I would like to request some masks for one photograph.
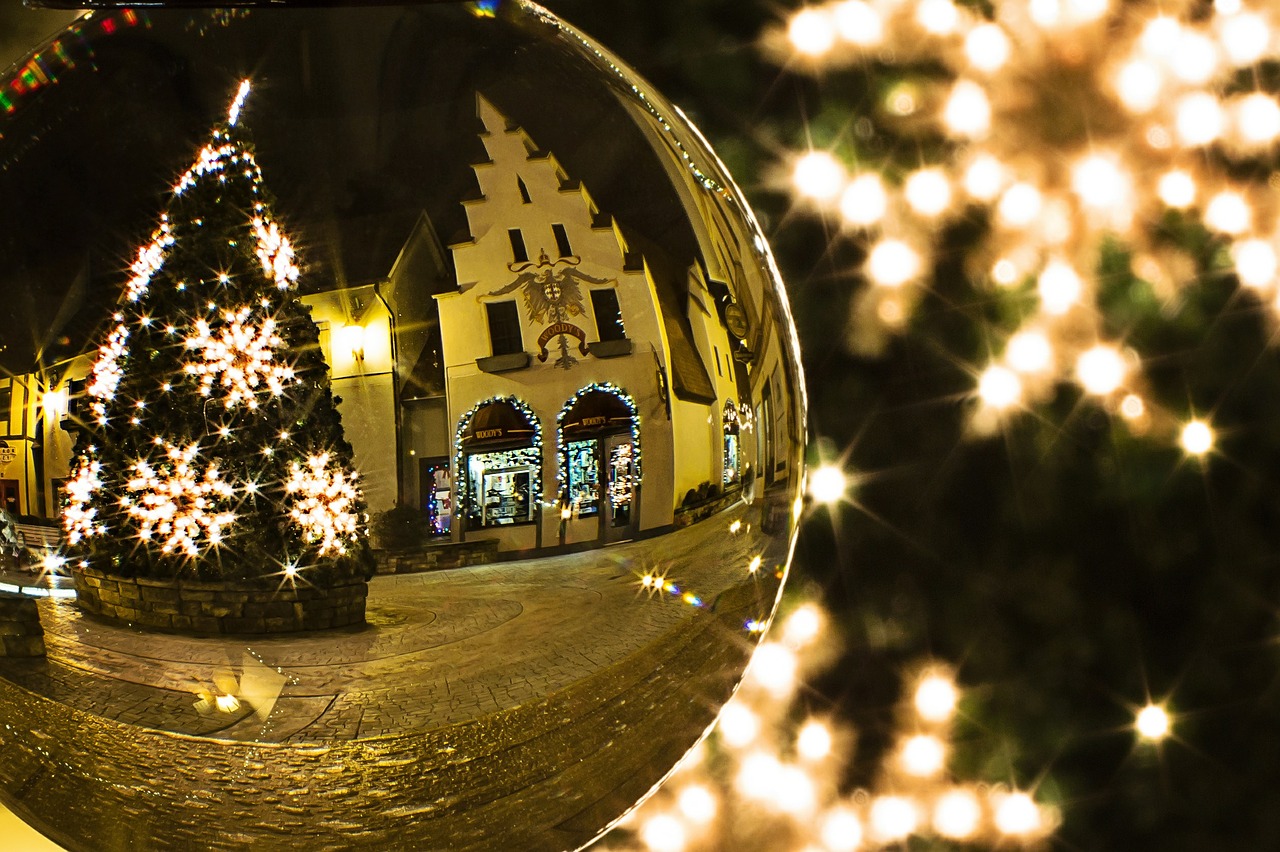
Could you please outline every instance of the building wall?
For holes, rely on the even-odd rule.
[[[40,511],[39,486],[33,454],[33,439],[39,426],[39,386],[34,375],[0,378],[0,392],[9,396],[9,412],[7,417],[0,419],[0,481],[16,483],[17,497],[17,510],[19,514],[32,514]]]
[[[304,297],[302,301],[311,308],[312,318],[320,328],[320,343],[330,370],[331,391],[340,399],[338,406],[346,439],[351,444],[368,511],[379,512],[394,508],[399,495],[399,471],[397,455],[396,396],[390,314],[370,285],[339,289]]]
[[[654,280],[647,266],[630,254],[623,233],[597,209],[585,187],[571,181],[552,154],[540,150],[521,129],[511,127],[494,105],[479,97],[478,112],[486,131],[481,135],[490,160],[474,166],[482,197],[464,202],[472,240],[452,246],[459,290],[438,296],[450,421],[455,430],[464,415],[483,400],[513,394],[537,412],[542,430],[543,514],[540,545],[559,544],[562,526],[557,503],[561,473],[556,450],[556,418],[576,392],[595,382],[611,382],[633,398],[639,413],[642,466],[639,513],[640,530],[668,526],[686,490],[705,481],[719,481],[721,450],[720,425],[707,422],[712,406],[663,399],[666,392],[659,375],[667,369],[669,348]],[[582,298],[560,316],[582,330],[587,345],[600,340],[589,292],[596,287],[615,289],[631,353],[606,359],[579,352],[577,338],[566,337],[574,363],[558,363],[558,338],[547,341],[546,361],[537,340],[552,323],[551,313],[536,318],[524,292],[538,283],[517,283],[522,268],[572,270]],[[485,372],[476,361],[493,355],[485,304],[516,299],[524,350],[532,356],[527,367],[497,373]],[[539,543],[536,529],[492,527],[472,532],[471,537],[499,537],[503,550],[532,548]],[[597,539],[598,519],[567,520],[563,533],[566,544]],[[561,263],[552,225],[564,226],[576,262]],[[508,233],[515,228],[521,232],[531,267],[521,267]],[[709,350],[713,338],[712,325],[700,331]]]

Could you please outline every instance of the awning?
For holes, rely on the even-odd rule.
[[[628,406],[616,395],[604,391],[596,390],[583,395],[566,414],[561,423],[562,434],[566,439],[577,439],[631,430],[634,416]]]
[[[470,421],[461,438],[462,449],[466,452],[506,449],[531,446],[536,432],[535,427],[521,411],[508,401],[493,401],[478,408],[473,414]]]

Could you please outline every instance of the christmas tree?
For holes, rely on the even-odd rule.
[[[180,577],[230,581],[272,576],[318,583],[368,572],[370,556],[358,478],[333,397],[316,326],[296,295],[299,270],[290,241],[273,220],[261,173],[239,119],[250,85],[243,83],[224,121],[178,182],[149,244],[139,250],[122,298],[88,379],[89,413],[68,487],[64,523],[75,562],[117,576]]]

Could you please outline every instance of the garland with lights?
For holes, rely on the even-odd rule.
[[[243,83],[226,118],[176,185],[151,241],[139,250],[108,334],[99,349],[87,385],[90,415],[66,490],[65,524],[72,562],[115,575],[238,581],[279,576],[318,584],[371,573],[372,563],[359,480],[332,395],[316,325],[296,295],[299,270],[291,243],[272,218],[262,173],[238,120],[250,87]]]
[[[580,389],[570,398],[557,415],[557,480],[562,491],[567,486],[568,468],[568,451],[563,432],[563,422],[565,417],[581,399],[594,392],[606,393],[618,399],[627,409],[631,416],[630,429],[632,441],[632,455],[630,459],[636,483],[640,482],[642,478],[640,427],[638,408],[634,400],[624,389],[610,382],[600,382],[590,384]]]

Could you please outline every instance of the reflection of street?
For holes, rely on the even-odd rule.
[[[236,642],[135,633],[81,617],[67,602],[42,602],[49,659],[0,662],[0,710],[16,731],[31,724],[36,738],[5,741],[0,766],[0,790],[40,814],[68,813],[81,826],[112,830],[111,808],[133,810],[175,845],[215,844],[213,824],[239,824],[245,838],[290,842],[280,814],[306,813],[307,833],[290,841],[315,849],[328,843],[394,848],[414,843],[458,848],[522,828],[519,849],[576,846],[653,783],[708,723],[728,694],[749,649],[742,623],[768,614],[777,586],[770,569],[787,543],[776,541],[755,576],[747,568],[769,540],[759,533],[760,510],[739,506],[667,536],[572,555],[373,580],[369,602],[369,628],[360,631]],[[648,596],[637,582],[648,571],[700,595],[700,608],[669,592]],[[240,689],[238,708],[212,712],[199,696]],[[263,694],[264,673],[276,673],[278,697]],[[164,828],[178,812],[185,827]],[[27,697],[15,685],[57,702]]]

